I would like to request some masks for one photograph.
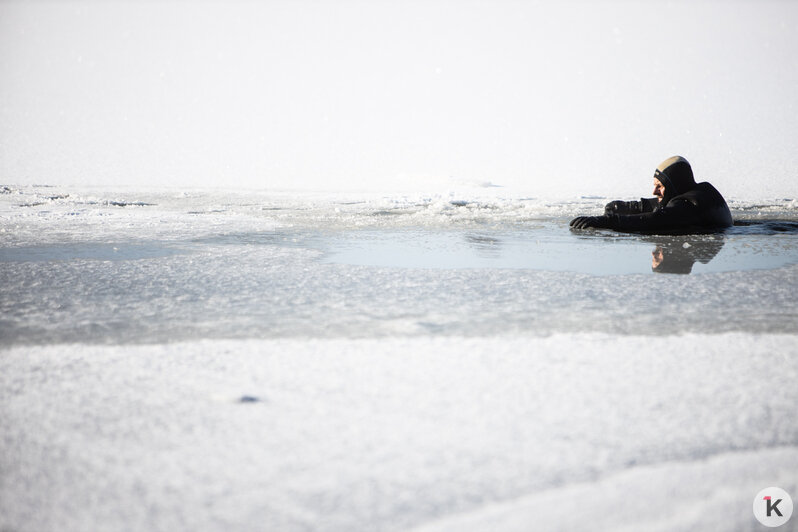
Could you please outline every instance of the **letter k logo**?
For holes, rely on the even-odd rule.
[[[772,503],[772,499],[771,496],[766,496],[762,498],[766,501],[767,508],[766,506],[766,514],[769,518],[774,511],[779,517],[782,517],[782,514],[778,508],[779,503],[781,503],[782,499],[777,499],[775,503]]]
[[[784,490],[774,486],[762,490],[754,497],[752,510],[757,521],[766,527],[778,527],[789,521],[793,512],[793,501],[789,494]]]

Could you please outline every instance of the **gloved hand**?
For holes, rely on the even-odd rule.
[[[575,229],[598,228],[610,228],[608,216],[581,216],[574,219],[570,222],[570,227]]]

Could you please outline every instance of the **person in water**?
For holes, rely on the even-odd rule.
[[[667,159],[658,166],[654,174],[654,198],[643,198],[639,201],[612,201],[605,206],[604,216],[580,216],[569,222],[573,229],[604,228],[627,232],[648,232],[689,233],[703,232],[729,227],[733,223],[730,211],[722,195],[709,182],[695,183],[691,167],[687,160],[678,155]]]

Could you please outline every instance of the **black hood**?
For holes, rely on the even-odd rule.
[[[675,156],[667,159],[658,166],[653,177],[661,181],[665,188],[665,192],[662,203],[663,207],[672,198],[692,190],[696,185],[690,164],[687,160],[679,156]]]

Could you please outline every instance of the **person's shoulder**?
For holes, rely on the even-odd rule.
[[[702,182],[697,185],[696,190],[698,190],[702,196],[715,198],[718,201],[725,201],[722,195],[718,189],[708,182]]]
[[[666,207],[672,209],[690,207],[697,207],[708,203],[715,202],[720,195],[718,191],[708,182],[703,182],[695,185],[691,189],[671,198]]]
[[[720,192],[709,182],[702,182],[696,184],[692,189],[680,195],[680,196],[687,197],[716,196],[720,196]]]
[[[707,182],[699,182],[701,183],[697,183],[694,189],[705,190],[710,190],[717,191],[717,190],[711,183]]]

